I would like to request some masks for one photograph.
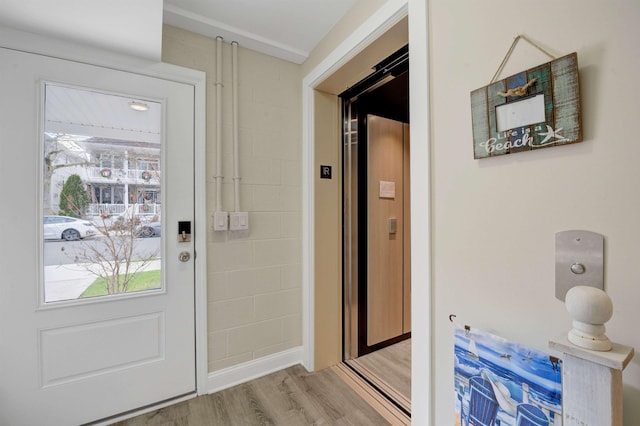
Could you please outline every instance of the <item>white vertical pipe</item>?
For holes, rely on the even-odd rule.
[[[222,211],[222,181],[223,177],[222,172],[222,42],[223,38],[219,36],[216,39],[216,81],[215,83],[216,89],[216,170],[215,174],[216,186],[216,206],[215,211],[218,212]]]
[[[238,62],[237,53],[238,43],[234,41],[232,43],[232,81],[233,125],[233,146],[234,168],[234,174],[233,178],[234,184],[235,212],[240,212],[240,185],[239,164],[239,152],[238,121]]]

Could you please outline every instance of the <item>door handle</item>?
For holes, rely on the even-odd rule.
[[[190,259],[190,253],[186,251],[182,251],[179,255],[179,260],[182,262],[188,262]]]

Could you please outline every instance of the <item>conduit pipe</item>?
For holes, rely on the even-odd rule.
[[[216,39],[216,80],[215,84],[216,88],[216,142],[216,170],[215,174],[216,186],[216,203],[215,212],[222,212],[222,182],[223,178],[222,171],[222,42],[223,38],[219,35]]]
[[[239,127],[238,122],[238,62],[237,53],[238,43],[234,41],[231,43],[232,47],[232,95],[233,131],[233,144],[234,172],[233,178],[234,184],[235,212],[240,212],[240,184],[239,161],[239,140],[238,131]]]

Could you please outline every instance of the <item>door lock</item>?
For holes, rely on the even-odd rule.
[[[190,259],[190,253],[186,251],[182,251],[179,255],[179,260],[182,262],[188,262]]]
[[[190,242],[191,240],[191,222],[189,221],[179,221],[178,224],[178,242],[182,243],[185,242]]]

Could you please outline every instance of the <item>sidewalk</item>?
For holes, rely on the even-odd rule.
[[[45,302],[50,302],[76,299],[99,277],[87,270],[87,267],[82,264],[66,264],[62,265],[45,266],[44,274],[45,288]],[[141,269],[141,271],[156,270],[161,269],[161,260],[154,260]]]

